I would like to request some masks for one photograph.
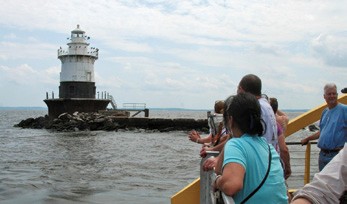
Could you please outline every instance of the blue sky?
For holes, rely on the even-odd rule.
[[[46,107],[44,100],[47,92],[54,92],[58,97],[59,75],[61,64],[57,57],[57,50],[60,46],[67,49],[67,38],[78,23],[90,38],[90,46],[99,48],[99,58],[95,63],[96,86],[98,91],[107,91],[115,98],[119,108],[124,103],[146,103],[148,108],[178,108],[211,109],[216,100],[223,99],[236,92],[238,83],[243,76],[250,73],[258,75],[262,80],[264,93],[279,100],[280,109],[310,109],[323,103],[323,87],[325,83],[332,82],[336,83],[339,91],[347,85],[347,1],[258,1],[243,0],[237,1],[184,1],[156,0],[148,1],[132,0],[110,1],[106,0],[88,1],[72,0],[50,1],[38,0],[32,1],[20,0],[2,1],[0,11],[0,106],[39,106]]]

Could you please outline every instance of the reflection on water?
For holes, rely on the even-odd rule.
[[[186,132],[176,132],[162,133],[138,131],[134,132],[82,132],[62,133],[52,132],[45,130],[23,129],[11,127],[25,118],[43,116],[46,111],[1,111],[0,120],[0,203],[108,203],[170,203],[170,197],[199,176],[199,169],[200,159],[198,155],[201,146],[188,141]],[[177,115],[184,117],[191,115],[196,118],[206,118],[206,112],[189,113],[185,112]],[[293,179],[290,184],[301,186],[302,176],[293,174]],[[173,112],[161,112],[161,118],[169,114],[172,118]],[[292,161],[296,162],[298,156],[295,152],[292,156]],[[296,184],[295,178],[300,178],[300,184]],[[294,142],[299,140],[293,137]],[[313,159],[312,164],[317,162]]]

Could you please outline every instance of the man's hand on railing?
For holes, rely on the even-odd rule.
[[[308,138],[305,138],[301,140],[301,144],[303,145],[307,145],[308,141],[309,142]]]
[[[318,139],[320,135],[320,131],[318,131],[313,134],[301,140],[301,144],[304,145],[306,145],[309,141]]]

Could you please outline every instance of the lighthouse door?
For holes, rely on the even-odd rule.
[[[87,72],[87,81],[91,81],[91,72]]]

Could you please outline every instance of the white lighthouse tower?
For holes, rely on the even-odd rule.
[[[47,99],[43,101],[48,105],[49,118],[55,118],[64,112],[71,113],[76,111],[81,112],[96,112],[100,110],[105,110],[111,100],[107,99],[105,94],[103,99],[96,99],[96,90],[94,72],[94,63],[98,58],[98,49],[93,47],[90,48],[88,43],[89,37],[86,36],[84,31],[80,29],[78,24],[77,28],[71,31],[71,35],[67,50],[65,50],[60,47],[58,50],[58,57],[61,61],[60,83],[59,90],[59,99]]]
[[[98,58],[98,49],[93,47],[89,48],[89,43],[87,43],[88,37],[86,36],[84,31],[80,29],[79,25],[77,25],[77,28],[71,31],[71,42],[67,43],[68,47],[68,50],[58,49],[58,57],[61,61],[60,83],[59,92],[59,98],[95,98],[96,87],[95,86],[94,67],[94,63]]]

